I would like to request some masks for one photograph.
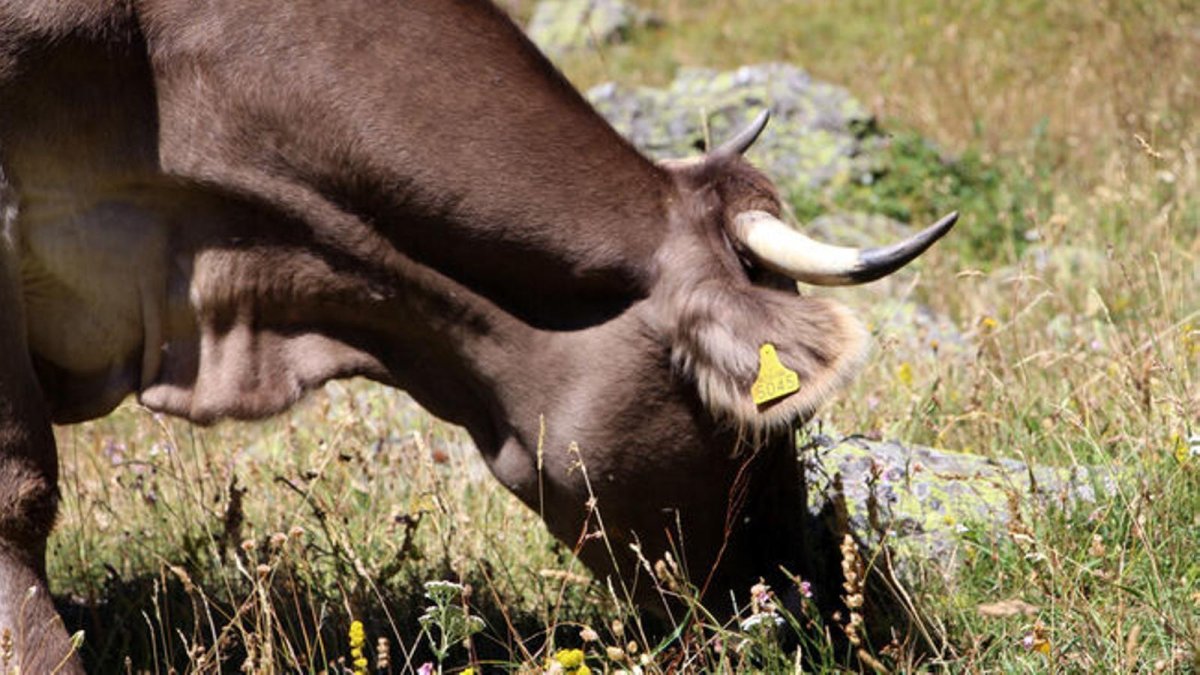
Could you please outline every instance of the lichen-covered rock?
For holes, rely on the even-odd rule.
[[[862,541],[875,545],[885,543],[897,553],[897,571],[904,575],[907,560],[952,560],[968,532],[975,540],[1002,538],[1014,516],[1013,504],[1027,505],[1033,503],[1067,509],[1082,508],[1116,492],[1114,473],[1093,467],[1060,468],[1030,465],[1011,459],[994,460],[980,456],[850,437],[837,441],[818,437],[817,447],[806,459],[805,468],[809,486],[809,510],[815,515],[827,510],[832,502],[843,499],[849,528]]]
[[[527,29],[528,36],[551,58],[558,58],[572,51],[594,47],[598,45],[623,41],[632,29],[655,22],[653,15],[621,0],[543,0],[537,4]]]
[[[587,92],[592,103],[619,131],[650,156],[660,159],[689,156],[704,150],[708,140],[721,141],[745,125],[764,107],[772,111],[772,122],[751,151],[751,159],[773,179],[785,195],[795,190],[820,188],[844,181],[870,182],[879,170],[879,152],[885,141],[875,132],[872,115],[843,88],[813,79],[804,69],[783,62],[745,66],[728,72],[694,68],[682,68],[668,88],[633,87],[612,83],[600,85]]]

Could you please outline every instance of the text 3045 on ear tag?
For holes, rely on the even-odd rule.
[[[782,364],[778,357],[775,347],[770,343],[764,343],[760,348],[760,360],[759,369],[756,379],[751,388],[752,399],[756,405],[762,405],[784,397],[799,390],[799,375]]]

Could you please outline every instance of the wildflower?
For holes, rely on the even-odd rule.
[[[354,675],[366,675],[368,662],[364,655],[363,648],[365,644],[365,633],[363,625],[361,621],[355,620],[351,622],[349,630],[350,653]]]
[[[1182,328],[1180,332],[1182,345],[1184,349],[1185,354],[1189,356],[1196,356],[1200,355],[1200,326],[1195,326],[1191,323],[1187,323]]]
[[[452,581],[440,580],[429,581],[424,584],[426,591],[426,596],[434,600],[443,598],[452,599],[463,593],[467,588],[463,585]]]
[[[906,361],[901,363],[897,370],[896,377],[906,387],[911,387],[913,383],[913,370],[911,364]]]
[[[597,632],[589,627],[583,627],[580,632],[580,638],[585,642],[595,642],[599,641],[599,636]]]
[[[584,652],[579,649],[559,650],[547,666],[546,671],[552,673],[562,673],[565,675],[591,675],[591,670],[584,662]]]
[[[418,675],[432,675],[434,669],[432,662],[426,662],[419,666],[416,672]]]
[[[844,579],[843,588],[847,593],[842,597],[849,611],[849,621],[842,625],[843,630],[852,645],[857,646],[861,644],[861,637],[859,633],[859,628],[863,622],[862,615],[858,610],[864,605],[863,588],[863,579],[864,567],[857,544],[851,535],[846,534],[840,547],[842,558],[841,565]]]
[[[763,612],[754,614],[741,622],[740,626],[742,630],[747,632],[764,625],[771,626],[779,626],[783,625],[784,621],[779,615],[772,612]]]
[[[626,660],[626,655],[623,649],[618,646],[608,646],[605,650],[607,658],[615,662],[622,662]]]
[[[472,666],[460,671],[459,675],[475,675],[475,672]]]
[[[799,585],[799,589],[800,593],[804,598],[809,599],[813,598],[812,586],[810,582],[805,580],[802,580]]]
[[[1032,628],[1022,639],[1022,645],[1026,651],[1036,651],[1048,657],[1051,652],[1050,643],[1048,639],[1045,635],[1045,627],[1039,620]]]
[[[755,614],[766,612],[774,612],[776,609],[769,586],[761,581],[751,587],[751,611]]]
[[[555,654],[554,659],[566,669],[571,670],[577,669],[583,664],[584,654],[582,650],[578,649],[569,649],[567,650],[561,650]]]

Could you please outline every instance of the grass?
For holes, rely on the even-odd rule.
[[[949,206],[965,210],[969,234],[942,242],[901,285],[841,293],[877,324],[877,348],[865,373],[821,414],[835,428],[1031,462],[1112,466],[1127,476],[1116,495],[1078,513],[1015,503],[1018,518],[1002,540],[966,535],[957,574],[945,576],[932,564],[914,589],[956,650],[951,668],[964,671],[1196,672],[1200,648],[1200,458],[1187,456],[1185,438],[1200,433],[1200,195],[1198,188],[1200,9],[1193,1],[1016,0],[1007,3],[784,0],[650,0],[665,26],[636,33],[631,43],[573,57],[564,68],[581,87],[605,79],[662,84],[681,65],[729,66],[787,59],[850,89],[894,132],[895,171],[873,190],[848,193],[821,208],[853,207],[924,220]],[[98,672],[288,672],[350,667],[349,622],[364,621],[367,657],[374,670],[384,638],[390,672],[410,672],[444,645],[446,664],[535,669],[564,647],[582,647],[591,669],[723,671],[790,668],[795,655],[760,628],[713,627],[710,640],[682,639],[670,646],[647,637],[638,617],[546,534],[539,520],[471,462],[466,436],[419,411],[403,394],[360,383],[338,383],[272,423],[199,429],[126,405],[108,419],[58,430],[63,468],[64,509],[50,548],[50,576],[70,624],[86,630],[85,653]],[[917,300],[961,328],[973,347],[957,352],[878,317],[880,293]],[[426,596],[425,581],[451,578],[467,587],[440,603]],[[983,616],[978,607],[1018,598],[1035,609],[1010,616]],[[470,614],[485,626],[466,641],[450,625]],[[821,661],[831,649],[818,638],[804,646]],[[679,622],[683,639],[703,620]],[[430,606],[443,608],[437,619],[420,620]],[[687,584],[667,568],[662,583]]]

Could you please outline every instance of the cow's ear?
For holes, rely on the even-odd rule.
[[[693,381],[703,401],[717,417],[728,420],[740,427],[759,434],[800,419],[809,419],[817,408],[843,387],[860,369],[868,349],[868,334],[861,322],[844,305],[828,299],[798,296],[790,293],[750,286],[735,288],[695,288],[680,308],[673,344],[673,361],[681,373]]]

